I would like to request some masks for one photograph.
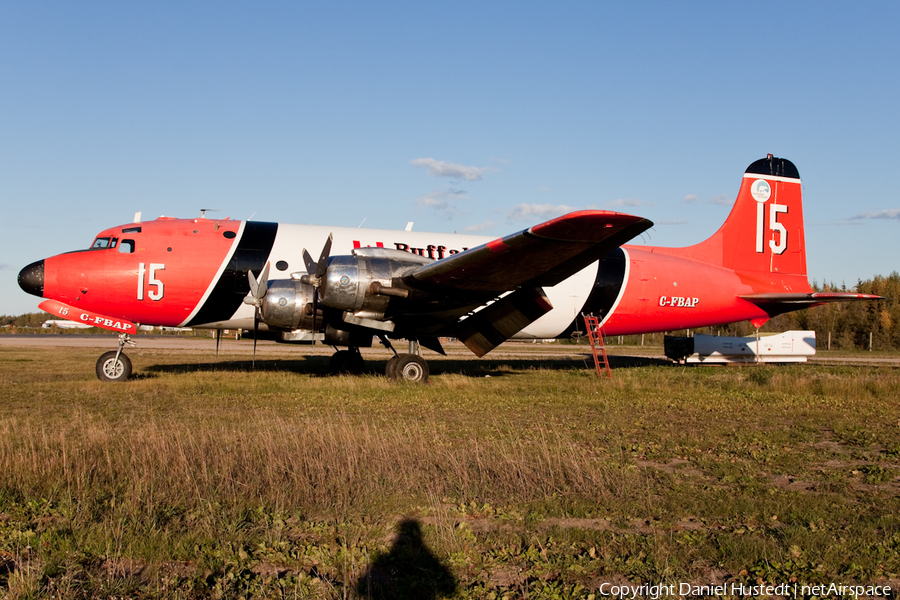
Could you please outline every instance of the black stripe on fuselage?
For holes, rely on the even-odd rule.
[[[558,336],[562,338],[570,337],[575,331],[584,332],[585,326],[582,314],[592,314],[602,319],[607,316],[613,307],[625,282],[626,260],[625,253],[621,247],[614,250],[598,261],[598,270],[594,285],[591,290],[579,316]]]
[[[203,306],[186,326],[195,326],[203,324],[229,320],[241,305],[243,298],[249,293],[248,271],[252,271],[258,276],[270,254],[276,237],[278,227],[278,223],[247,222],[235,252]]]

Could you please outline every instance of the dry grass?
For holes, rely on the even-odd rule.
[[[397,552],[424,556],[428,547],[457,582],[455,596],[478,598],[493,593],[535,597],[583,597],[614,576],[637,582],[779,579],[869,581],[895,577],[900,568],[900,465],[896,403],[900,374],[890,369],[827,367],[720,369],[644,367],[617,370],[610,382],[561,361],[534,370],[527,361],[449,361],[438,366],[431,386],[393,384],[377,376],[323,378],[324,358],[260,356],[264,371],[249,372],[234,363],[217,364],[192,352],[139,351],[132,355],[140,377],[120,386],[94,380],[92,352],[0,349],[0,360],[0,582],[9,597],[340,597],[353,591],[377,556],[396,561]],[[416,518],[423,528],[425,547],[392,551],[392,528],[403,516]],[[390,580],[394,593],[417,598],[413,579]],[[426,570],[440,581],[438,566]]]

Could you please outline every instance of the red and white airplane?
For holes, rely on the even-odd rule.
[[[510,338],[566,338],[579,328],[582,313],[600,316],[604,334],[619,335],[696,328],[749,320],[758,328],[774,315],[831,301],[878,299],[864,294],[813,292],[807,280],[800,177],[792,162],[769,155],[747,168],[733,209],[723,226],[709,239],[691,247],[669,248],[625,244],[653,224],[645,218],[595,209],[575,212],[498,239],[466,235],[294,225],[224,219],[179,219],[167,217],[113,227],[98,234],[89,249],[61,254],[28,265],[18,274],[20,288],[45,299],[39,307],[55,316],[120,332],[119,349],[100,356],[96,371],[101,379],[115,381],[128,378],[132,365],[122,349],[139,325],[220,329],[253,329],[284,342],[320,341],[347,348],[334,354],[331,365],[338,371],[360,371],[364,365],[359,347],[370,347],[375,336],[391,349],[390,340],[410,340],[410,354],[397,354],[386,364],[388,377],[425,381],[429,365],[412,349],[416,343],[442,353],[439,337],[457,337],[479,357]],[[323,249],[314,261],[305,248]]]

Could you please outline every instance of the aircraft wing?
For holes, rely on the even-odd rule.
[[[402,278],[407,285],[438,296],[458,298],[456,308],[437,313],[409,315],[399,318],[410,329],[419,332],[418,339],[423,340],[421,333],[430,331],[432,336],[451,335],[457,337],[478,356],[483,355],[553,308],[541,287],[555,285],[599,259],[652,226],[652,222],[644,218],[609,211],[590,210],[571,213],[418,268]],[[487,303],[486,309],[472,312]],[[441,351],[439,344],[428,346]]]
[[[602,210],[587,210],[574,212],[421,267],[403,278],[412,286],[434,286],[462,292],[500,293],[523,287],[553,286],[592,263],[651,227],[653,222],[640,217]]]

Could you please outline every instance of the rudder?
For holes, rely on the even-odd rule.
[[[745,172],[734,207],[723,225],[713,236],[697,245],[681,249],[677,254],[747,274],[765,274],[781,280],[786,276],[801,278],[806,287],[806,265],[801,183],[798,170],[790,160],[768,156],[749,165]]]

